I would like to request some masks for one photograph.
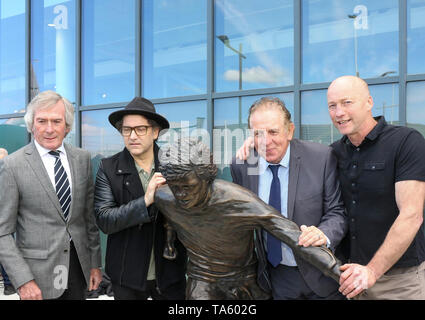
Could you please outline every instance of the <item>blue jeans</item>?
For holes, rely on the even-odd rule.
[[[1,264],[0,265],[1,273],[3,278],[4,286],[11,285],[11,283],[6,272]]]

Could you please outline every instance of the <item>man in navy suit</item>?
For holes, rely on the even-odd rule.
[[[299,246],[326,246],[333,251],[345,235],[347,228],[347,222],[337,174],[337,161],[331,148],[320,144],[293,139],[294,125],[291,121],[291,116],[282,101],[276,98],[268,97],[256,101],[250,108],[248,120],[249,128],[253,130],[254,138],[247,141],[237,154],[239,160],[233,159],[231,170],[233,181],[257,194],[264,202],[271,204],[271,194],[278,192],[278,211],[301,227],[302,232],[299,239]],[[282,243],[277,243],[274,248],[270,246],[275,239],[264,230],[256,233],[257,251],[260,258],[258,277],[259,285],[266,290],[271,291],[274,299],[344,299],[338,291],[338,283],[323,274],[307,262],[301,259],[288,247]],[[255,148],[254,152],[250,152],[251,146]],[[276,174],[271,172],[277,166]]]

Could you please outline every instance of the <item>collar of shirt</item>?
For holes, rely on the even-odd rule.
[[[289,173],[290,146],[289,144],[285,155],[279,163],[285,170],[279,170],[278,175],[280,180],[281,188],[281,213],[286,217],[287,205],[287,196]],[[269,199],[270,191],[270,187],[272,182],[273,176],[270,168],[268,168],[269,163],[261,156],[259,160],[260,172],[262,172],[259,177],[259,186],[258,195],[264,202],[268,203]]]
[[[136,167],[136,171],[137,170],[139,174],[143,173],[147,175],[153,172],[151,171],[155,169],[154,160],[151,165],[151,168],[150,172],[147,172],[142,168],[138,165],[136,161],[134,161]]]
[[[49,154],[50,150],[43,147],[34,139],[34,143],[48,174],[50,181],[55,189],[55,180],[54,171],[55,157]],[[64,147],[63,142],[60,147],[55,150],[59,152],[62,164],[67,174],[70,185],[72,191],[72,179],[70,165],[68,161],[66,151]]]
[[[387,124],[385,120],[384,116],[373,117],[377,122],[377,123],[373,129],[371,131],[366,137],[368,139],[373,141],[374,140],[380,135],[384,128]]]
[[[286,168],[289,168],[290,152],[290,144],[289,144],[285,154],[281,161],[278,163],[282,166]],[[267,162],[263,157],[259,157],[259,167],[260,171],[258,172],[265,172],[267,169],[269,165],[277,165]]]
[[[54,156],[50,155],[49,152],[53,150],[50,150],[43,147],[35,140],[34,141],[35,145],[37,150],[42,158],[48,154],[49,156],[54,158]],[[62,154],[66,156],[66,151],[64,147],[63,142],[60,147],[56,149],[56,151],[60,151],[60,154]]]
[[[373,141],[377,139],[384,129],[387,124],[386,120],[385,120],[384,116],[378,116],[373,118],[377,121],[377,123],[373,129],[367,134],[362,144],[366,141]],[[351,142],[347,136],[345,134],[342,139],[343,142],[348,145],[352,145],[353,147],[354,148],[358,148],[351,144]]]
[[[143,189],[146,191],[148,184],[155,171],[155,165],[153,160],[152,163],[150,172],[147,172],[142,168],[138,165],[136,161],[134,161],[136,168],[137,171],[139,175],[140,180],[142,184]]]

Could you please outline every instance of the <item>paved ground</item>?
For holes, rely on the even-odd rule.
[[[3,294],[4,287],[3,284],[2,280],[0,278],[0,300],[19,300],[19,298],[18,294],[6,295]],[[106,295],[101,295],[103,296],[99,296],[99,298],[91,299],[86,299],[89,300],[113,300],[113,297],[110,297]]]

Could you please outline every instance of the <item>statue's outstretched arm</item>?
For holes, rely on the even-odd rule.
[[[292,250],[294,254],[316,267],[326,275],[332,278],[336,281],[339,282],[340,275],[341,273],[339,269],[341,263],[334,255],[331,251],[324,246],[312,246],[306,247],[298,245],[298,241],[301,231],[296,223],[280,215],[280,214],[273,213],[266,219],[264,219],[263,228],[277,238],[289,246]]]

